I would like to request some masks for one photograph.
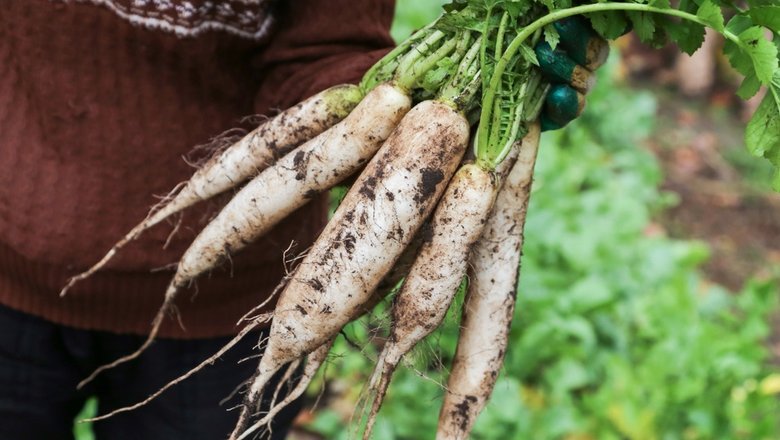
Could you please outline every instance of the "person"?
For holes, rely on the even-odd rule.
[[[302,250],[311,243],[326,220],[327,197],[314,200],[191,289],[192,300],[178,301],[183,327],[173,319],[164,323],[159,340],[139,358],[107,372],[80,390],[76,384],[96,368],[136,349],[143,341],[171,274],[165,268],[175,261],[225,198],[190,209],[167,246],[171,225],[160,225],[126,247],[109,267],[73,288],[64,299],[56,295],[69,277],[88,267],[149,210],[152,194],[164,194],[193,172],[181,156],[254,114],[269,115],[339,82],[353,83],[394,44],[389,33],[395,1],[306,0],[288,1],[266,0],[29,0],[5,3],[0,18],[0,298],[0,439],[71,439],[74,418],[90,396],[96,396],[99,414],[140,401],[217,350],[237,332],[236,320],[267,297],[284,274],[283,252],[294,241]],[[94,424],[96,439],[212,439],[227,436],[236,420],[237,395],[221,406],[218,402],[253,374],[255,362],[237,362],[256,353],[261,332],[248,337],[216,363],[141,408]],[[548,128],[556,128],[581,111],[581,101],[549,101]],[[276,418],[272,439],[284,438],[300,406],[295,404]]]

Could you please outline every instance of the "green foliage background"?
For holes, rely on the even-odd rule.
[[[771,439],[780,438],[780,421],[776,394],[780,391],[780,374],[770,363],[765,341],[770,331],[768,315],[776,308],[776,280],[754,281],[735,294],[704,280],[697,269],[709,256],[703,243],[674,240],[651,233],[652,216],[674,203],[675,198],[658,190],[662,177],[658,162],[639,144],[655,127],[655,101],[652,94],[630,90],[611,77],[615,61],[600,72],[599,85],[588,98],[588,109],[582,118],[559,132],[545,134],[537,166],[537,175],[528,218],[518,305],[505,367],[489,405],[474,430],[474,439]],[[458,303],[444,327],[425,341],[407,367],[397,372],[375,430],[376,440],[433,438],[447,368],[457,340]],[[338,342],[327,375],[331,387],[344,390],[340,408],[357,401],[372,368],[376,350],[370,341],[387,326],[385,309],[380,308],[372,317],[355,324],[346,332],[352,343],[365,348],[359,352],[343,339]],[[402,38],[437,15],[438,3],[400,0],[393,36]],[[330,439],[348,438],[348,413],[325,407],[311,427]]]

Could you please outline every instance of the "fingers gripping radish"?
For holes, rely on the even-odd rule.
[[[336,335],[340,330],[370,298],[373,291],[409,243],[439,198],[465,151],[469,133],[469,125],[463,114],[445,104],[434,101],[426,101],[412,108],[357,180],[322,233],[299,266],[296,274],[282,293],[277,304],[265,353],[260,362],[257,375],[247,394],[245,412],[257,398],[268,380],[282,365],[315,349]],[[240,422],[232,438],[236,437],[242,428]]]
[[[362,97],[362,92],[358,86],[350,85],[341,85],[330,88],[307,99],[270,119],[244,137],[236,143],[208,161],[159,209],[152,212],[111,248],[105,256],[87,271],[71,278],[61,292],[63,296],[70,287],[101,269],[122,247],[139,236],[146,230],[173,215],[201,201],[206,200],[238,185],[273,164],[295,147],[326,130],[349,114]]]
[[[368,439],[377,413],[394,370],[401,358],[440,324],[466,272],[469,250],[479,237],[494,201],[496,184],[493,172],[478,165],[470,164],[461,168],[451,181],[432,219],[430,239],[424,243],[401,288],[395,299],[392,313],[393,322],[389,337],[380,355],[369,385],[369,394],[374,396],[363,439]]]
[[[459,339],[440,415],[436,439],[441,440],[456,440],[467,439],[474,422],[489,398],[501,367],[507,346],[511,320],[513,315],[526,212],[539,139],[539,126],[533,126],[519,148],[519,156],[497,197],[495,205],[481,238],[473,248],[470,261],[469,285],[464,306]]]

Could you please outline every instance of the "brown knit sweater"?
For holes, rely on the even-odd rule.
[[[219,133],[238,125],[241,117],[256,113],[269,115],[335,83],[354,82],[392,43],[387,30],[393,13],[393,0],[280,0],[271,5],[271,0],[9,0],[0,9],[0,303],[68,326],[143,335],[159,305],[172,270],[150,271],[173,264],[225,198],[186,211],[183,226],[166,250],[162,247],[173,225],[160,225],[123,250],[110,267],[77,286],[62,300],[57,294],[67,277],[89,267],[118,239],[145,216],[157,195],[164,194],[194,172],[181,157]],[[264,298],[283,274],[282,253],[294,239],[303,250],[313,239],[325,221],[325,199],[317,200],[297,212],[255,245],[235,256],[231,265],[204,277],[178,301],[186,331],[172,321],[163,326],[162,336],[188,338],[210,337],[235,333],[235,320]]]

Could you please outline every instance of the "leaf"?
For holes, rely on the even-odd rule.
[[[548,25],[544,27],[544,37],[545,41],[549,44],[552,49],[555,50],[560,41],[560,36],[556,28],[552,25]]]
[[[545,5],[550,11],[554,11],[556,9],[555,2],[552,0],[541,0],[541,3]]]
[[[648,43],[652,41],[655,31],[655,23],[651,14],[642,12],[626,12],[633,25],[635,32],[642,42]]]
[[[732,67],[747,77],[755,75],[762,84],[767,84],[772,80],[773,76],[778,69],[778,46],[765,38],[763,28],[759,26],[744,27],[752,21],[747,17],[738,18],[734,17],[726,28],[735,33],[739,32],[738,43],[728,40],[724,46],[724,50]]]
[[[761,84],[757,77],[753,74],[746,76],[736,93],[741,98],[745,100],[749,99],[752,97],[760,90]]]
[[[681,22],[679,23],[666,19],[661,21],[664,23],[664,28],[671,38],[681,50],[690,55],[697,51],[704,42],[705,31],[704,26],[691,22]]]
[[[649,2],[649,6],[650,6],[663,9],[667,9],[671,8],[671,5],[669,0],[652,0]]]
[[[628,23],[623,13],[618,11],[614,11],[610,12],[600,12],[588,14],[588,17],[591,21],[593,28],[599,35],[608,40],[614,39],[624,34],[628,27]]]
[[[780,6],[776,5],[769,6],[754,7],[750,9],[749,13],[754,22],[760,26],[764,26],[776,32],[780,32]]]
[[[682,11],[691,13],[695,13],[697,8],[697,3],[692,0],[680,0],[678,5],[678,9]]]
[[[767,84],[771,82],[774,75],[778,68],[778,49],[774,44],[765,38],[763,27],[755,26],[749,28],[740,34],[739,37],[742,44],[742,49],[746,51],[751,59],[755,70],[756,75],[763,84]]]
[[[727,40],[724,45],[724,52],[728,58],[732,67],[746,77],[751,76],[756,76],[753,68],[752,61],[747,53],[736,43],[730,40]]]
[[[774,4],[777,0],[747,0],[747,3],[750,5],[751,9],[757,7],[770,5]]]
[[[528,46],[524,44],[520,46],[520,53],[525,60],[530,63],[534,65],[538,66],[539,64],[535,51]]]
[[[729,22],[725,28],[733,33],[739,34],[746,30],[753,25],[753,23],[750,17],[743,15],[735,15]]]
[[[666,31],[662,28],[656,28],[653,38],[649,42],[650,46],[656,49],[661,49],[669,44],[669,39]]]
[[[701,4],[696,15],[708,25],[721,33],[725,28],[724,19],[722,13],[721,8],[711,0],[705,0]]]
[[[775,78],[762,102],[746,127],[745,142],[748,149],[752,154],[768,158],[776,168],[780,168],[780,73]],[[780,183],[776,176],[774,184]]]
[[[766,395],[779,394],[780,392],[780,374],[776,373],[772,373],[763,379],[760,384],[759,388],[762,393]]]
[[[510,16],[511,20],[516,20],[527,13],[533,5],[533,3],[524,1],[522,2],[511,2],[503,4],[503,8]]]

